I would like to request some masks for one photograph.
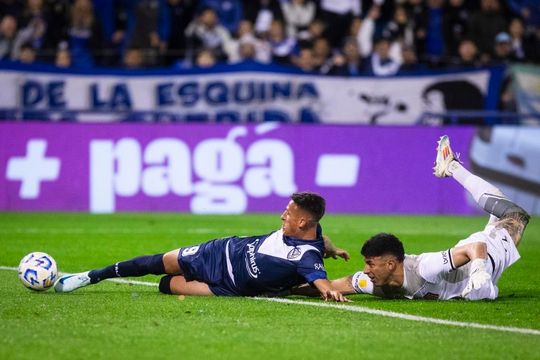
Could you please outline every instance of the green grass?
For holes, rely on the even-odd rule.
[[[310,359],[320,358],[351,359],[456,358],[495,359],[540,359],[540,336],[438,325],[332,309],[293,304],[280,304],[246,298],[188,297],[184,299],[159,294],[156,288],[105,282],[69,294],[39,293],[27,290],[20,284],[15,271],[1,270],[0,275],[0,359],[48,358],[53,359],[139,358]],[[139,255],[157,253],[227,235],[251,235],[269,232],[280,225],[278,215],[204,216],[161,214],[121,214],[104,216],[81,214],[0,214],[0,265],[14,267],[27,252],[46,251],[55,258],[61,271],[72,272],[85,270]],[[499,284],[500,298],[494,302],[434,301],[388,301],[360,295],[352,296],[353,305],[443,319],[506,326],[540,329],[540,283],[537,263],[540,258],[540,225],[537,218],[531,221],[520,248],[522,259],[504,274]],[[364,266],[358,251],[362,241],[374,233],[381,231],[393,232],[403,240],[408,253],[442,250],[483,227],[486,218],[480,217],[327,216],[323,223],[325,231],[338,245],[351,251],[352,261],[326,260],[326,267],[332,279],[352,273]],[[156,282],[159,277],[149,276],[139,279]]]

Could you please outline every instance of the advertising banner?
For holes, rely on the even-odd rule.
[[[0,108],[18,110],[21,117],[73,121],[109,121],[192,122],[242,123],[258,123],[272,121],[286,122],[360,124],[415,124],[424,112],[439,113],[450,110],[484,110],[497,103],[499,76],[493,76],[495,69],[485,69],[388,77],[335,77],[307,74],[274,65],[249,63],[215,68],[204,71],[116,71],[70,72],[53,68],[37,69],[5,64],[0,74],[0,88],[13,90],[0,93]]]
[[[476,205],[471,205],[464,190],[453,179],[438,179],[432,173],[436,142],[443,133],[450,135],[454,149],[463,150],[462,160],[469,165],[468,151],[475,133],[475,128],[383,127],[321,125],[283,125],[271,123],[257,125],[89,124],[75,124],[15,123],[0,123],[0,211],[71,211],[101,213],[129,211],[152,211],[232,214],[250,212],[274,212],[283,210],[293,191],[315,191],[326,197],[328,213],[341,213],[471,214],[477,212]]]

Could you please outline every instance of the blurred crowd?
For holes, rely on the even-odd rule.
[[[235,63],[251,61],[292,65],[311,73],[351,76],[364,74],[382,76],[431,68],[478,67],[488,64],[500,64],[519,62],[540,63],[540,0],[240,0],[0,0],[0,59],[24,63],[47,63],[62,67],[90,68],[95,67],[149,68],[160,67],[208,67],[220,63]]]

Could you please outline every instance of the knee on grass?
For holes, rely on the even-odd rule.
[[[171,283],[171,281],[173,277],[172,275],[166,275],[160,279],[159,286],[159,291],[164,294],[172,294]]]

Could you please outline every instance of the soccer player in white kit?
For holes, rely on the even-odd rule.
[[[438,143],[434,174],[438,177],[452,177],[470,192],[475,201],[491,215],[485,229],[457,243],[454,247],[438,252],[425,253],[418,255],[406,255],[401,242],[394,235],[383,233],[375,235],[364,243],[361,252],[365,259],[364,270],[343,278],[331,281],[333,286],[344,294],[365,293],[388,298],[399,298],[445,300],[459,298],[470,300],[495,299],[498,295],[497,283],[503,272],[520,258],[517,248],[529,219],[529,215],[521,208],[506,198],[499,189],[465,169],[451,150],[449,138],[445,135],[441,137]]]

